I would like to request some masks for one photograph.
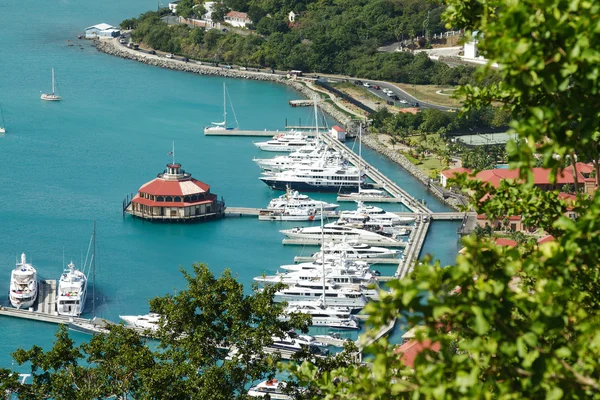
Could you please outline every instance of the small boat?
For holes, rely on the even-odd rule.
[[[115,323],[101,318],[97,318],[95,317],[91,320],[83,320],[69,321],[68,326],[69,329],[78,332],[91,335],[100,334],[107,334],[110,332],[108,326],[115,325]]]
[[[11,276],[9,294],[10,303],[18,309],[26,309],[33,306],[37,297],[39,288],[38,287],[37,272],[33,266],[27,262],[25,253],[22,253],[21,258],[21,263],[17,262],[15,269],[11,272]]]
[[[282,389],[286,386],[285,382],[281,382],[275,379],[264,381],[255,386],[251,387],[248,391],[248,396],[253,397],[265,397],[268,395],[271,399],[276,400],[290,400],[293,398],[289,396],[282,393]]]
[[[47,101],[59,101],[61,100],[61,96],[55,93],[55,81],[54,70],[52,67],[52,92],[48,94],[43,94],[41,95],[41,99]]]
[[[0,106],[0,115],[2,124],[0,126],[0,133],[5,133],[6,131],[6,127],[3,112],[1,105]]]
[[[156,313],[150,313],[145,315],[129,316],[119,316],[122,320],[126,322],[127,326],[129,326],[146,330],[150,330],[151,332],[155,332],[159,329],[160,325],[160,319],[161,315]]]
[[[87,297],[87,278],[83,271],[78,270],[72,262],[70,262],[60,278],[58,285],[58,290],[56,306],[58,314],[77,317],[83,313]]]
[[[232,105],[230,97],[230,102],[232,110],[235,120],[236,124],[236,128],[227,127],[227,99],[228,93],[226,89],[226,85],[227,84],[223,83],[223,122],[211,122],[210,126],[204,128],[204,132],[219,131],[225,131],[230,130],[232,131],[239,128],[239,124],[233,108],[233,103]]]

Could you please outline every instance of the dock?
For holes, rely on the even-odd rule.
[[[306,107],[313,106],[314,104],[314,100],[308,100],[304,99],[306,100],[291,100],[289,101],[289,105],[293,107]]]
[[[225,210],[225,216],[228,217],[258,217],[260,210],[259,208],[239,207],[226,207]]]
[[[301,239],[296,239],[286,238],[282,240],[282,244],[287,245],[293,245],[316,246],[321,246],[321,242],[320,238],[316,239],[309,239],[305,238]],[[408,243],[399,241],[395,242],[389,242],[366,240],[361,240],[361,243],[367,244],[373,246],[389,247],[392,248],[406,247]],[[337,242],[345,240],[344,238],[328,238],[329,241]]]

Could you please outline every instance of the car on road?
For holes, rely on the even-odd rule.
[[[202,65],[204,64],[200,61],[196,61],[196,64],[201,65]]]
[[[222,67],[222,68],[227,69],[231,69],[233,68],[229,65],[225,65],[223,66]]]
[[[367,88],[370,88],[371,87],[370,83],[366,82],[362,84],[364,85],[363,86]]]
[[[391,96],[392,98],[392,99],[396,100],[400,100],[400,98],[396,95],[395,94]]]
[[[387,94],[388,93],[392,92],[391,91],[391,90],[387,88],[383,88],[382,91]]]
[[[121,44],[125,44],[127,43],[127,39],[123,38],[121,38],[120,40],[119,38],[119,43]]]
[[[399,102],[403,104],[407,104],[409,102],[405,101],[407,100],[401,99]]]
[[[416,107],[420,107],[420,104],[417,102],[416,102],[412,104],[414,105],[412,106]]]
[[[155,50],[151,50],[150,49],[149,54],[154,55],[156,55],[156,51]]]
[[[355,84],[360,85],[364,84],[363,83],[362,81],[358,80],[357,81],[356,79]]]
[[[169,53],[165,55],[165,57],[170,59],[174,58],[174,55],[171,53]]]
[[[381,88],[381,87],[377,85],[373,85],[372,88],[376,90],[380,90]]]
[[[386,92],[385,92],[388,97],[390,97],[394,96],[394,93],[392,91],[388,91]]]
[[[187,57],[183,57],[183,59],[181,59],[185,62],[188,62],[189,60],[189,58]]]

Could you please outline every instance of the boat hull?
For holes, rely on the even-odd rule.
[[[357,189],[357,185],[349,184],[345,185],[337,184],[328,184],[318,185],[305,182],[298,182],[282,181],[271,179],[268,177],[261,177],[260,179],[272,189],[285,191],[288,186],[291,190],[318,192],[350,192]]]
[[[42,94],[40,98],[45,101],[60,101],[61,99],[61,97],[56,95],[48,94]]]

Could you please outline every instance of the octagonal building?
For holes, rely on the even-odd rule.
[[[220,218],[224,216],[224,201],[219,201],[216,194],[211,193],[209,185],[194,178],[191,174],[184,171],[179,163],[169,163],[164,171],[158,174],[155,179],[142,185],[135,196],[124,204],[124,212],[136,217],[154,221],[181,222],[204,221],[210,219]]]

